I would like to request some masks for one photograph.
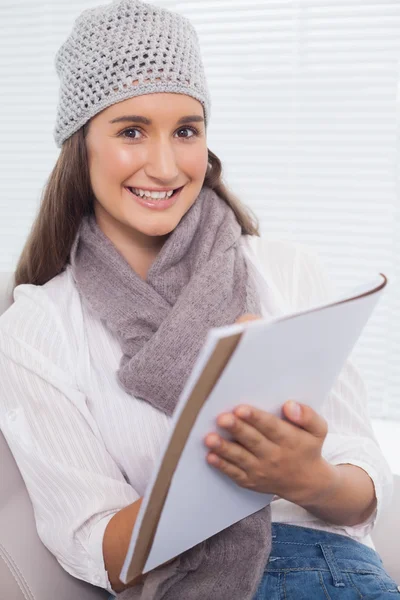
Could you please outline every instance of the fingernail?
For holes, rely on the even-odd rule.
[[[300,405],[293,401],[289,401],[289,413],[291,417],[295,420],[299,420],[301,416],[301,409]]]
[[[219,422],[220,426],[225,427],[230,427],[234,425],[235,421],[233,415],[227,414],[228,415],[223,415],[219,420]]]
[[[219,462],[219,457],[214,454],[209,454],[208,457],[208,462],[212,464],[217,465]]]
[[[206,442],[206,445],[211,448],[217,448],[219,445],[220,447],[220,439],[215,435],[209,437]]]
[[[239,406],[235,411],[238,416],[242,418],[249,418],[251,415],[251,410],[247,407],[243,406]]]

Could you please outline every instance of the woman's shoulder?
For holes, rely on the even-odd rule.
[[[81,304],[69,267],[44,285],[22,284],[15,288],[13,294],[13,303],[0,317],[0,348],[17,346],[21,349],[33,349],[44,357],[50,358],[64,368],[70,363],[74,348],[79,345],[79,324],[81,320]]]
[[[307,244],[284,238],[280,238],[267,234],[259,236],[244,236],[244,243],[249,255],[267,280],[272,279],[281,291],[294,302],[294,306],[299,309],[308,307],[316,303],[321,303],[329,300],[335,293],[335,287],[323,261],[315,248]]]
[[[69,267],[56,276],[43,285],[27,284],[22,284],[15,287],[13,294],[13,301],[9,308],[0,316],[0,331],[6,331],[17,322],[23,322],[27,325],[38,320],[43,324],[44,319],[53,321],[59,319],[67,318],[75,306],[79,296],[76,288]]]
[[[312,263],[319,262],[318,253],[309,245],[281,237],[276,237],[271,234],[264,233],[259,236],[243,236],[243,241],[246,246],[254,255],[258,259],[267,267],[280,266],[287,266],[289,262],[293,264],[298,263],[299,267],[303,263]]]

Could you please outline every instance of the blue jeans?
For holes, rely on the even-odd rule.
[[[397,585],[385,571],[379,556],[375,551],[360,543],[341,535],[291,525],[272,523],[272,548],[269,560],[254,600],[383,600],[394,599],[393,593],[400,594]]]
[[[254,600],[394,600],[394,593],[400,594],[397,585],[385,571],[379,556],[375,551],[360,543],[344,536],[323,531],[278,523],[272,523],[272,551]]]

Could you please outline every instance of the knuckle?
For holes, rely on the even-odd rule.
[[[272,452],[269,458],[269,462],[272,468],[277,469],[281,466],[281,456],[280,452]]]
[[[299,436],[294,434],[294,435],[288,437],[286,441],[286,445],[288,449],[292,451],[297,449],[299,446]]]
[[[293,435],[288,435],[285,433],[280,432],[282,431],[277,431],[275,432],[274,433],[274,442],[280,446],[282,446],[287,444],[288,440],[292,439]]]
[[[252,446],[253,450],[258,451],[262,447],[264,439],[260,437],[256,437],[256,438],[252,440]]]
[[[225,448],[223,444],[221,444],[217,447],[216,448],[212,448],[211,452],[215,454],[220,458],[221,458],[225,456],[226,452],[225,453]]]
[[[315,414],[313,410],[308,406],[303,405],[302,410],[302,419],[303,423],[307,425],[312,421],[315,416]]]
[[[259,431],[264,427],[268,427],[268,419],[265,415],[261,414],[258,412],[254,411],[254,416],[253,414],[252,422],[255,428]]]
[[[229,475],[230,470],[229,465],[226,460],[222,459],[220,460],[220,464],[219,466],[221,471],[225,472],[224,473]]]
[[[231,427],[231,431],[234,433],[240,433],[243,429],[243,427],[241,422],[239,419],[235,418],[233,426]]]
[[[314,434],[315,436],[316,437],[324,440],[326,438],[328,431],[328,425],[327,420],[320,416],[318,418],[316,430]]]
[[[253,478],[255,482],[260,482],[264,480],[265,478],[265,474],[264,470],[260,468],[261,469],[258,469]]]
[[[237,477],[237,481],[241,487],[243,487],[247,489],[251,489],[252,483],[252,482],[245,473],[239,473]]]
[[[227,452],[227,448],[228,448],[227,444],[225,440],[221,438],[220,443],[217,449],[218,452],[225,453]]]
[[[247,489],[251,490],[255,490],[257,486],[255,481],[247,479],[245,485],[243,486]]]

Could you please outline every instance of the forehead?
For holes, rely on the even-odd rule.
[[[164,93],[153,93],[130,98],[112,105],[101,112],[92,120],[96,119],[109,122],[119,117],[133,115],[139,115],[147,118],[154,123],[163,122],[176,122],[182,117],[188,115],[195,115],[204,117],[203,107],[201,102],[190,96],[184,94]]]

